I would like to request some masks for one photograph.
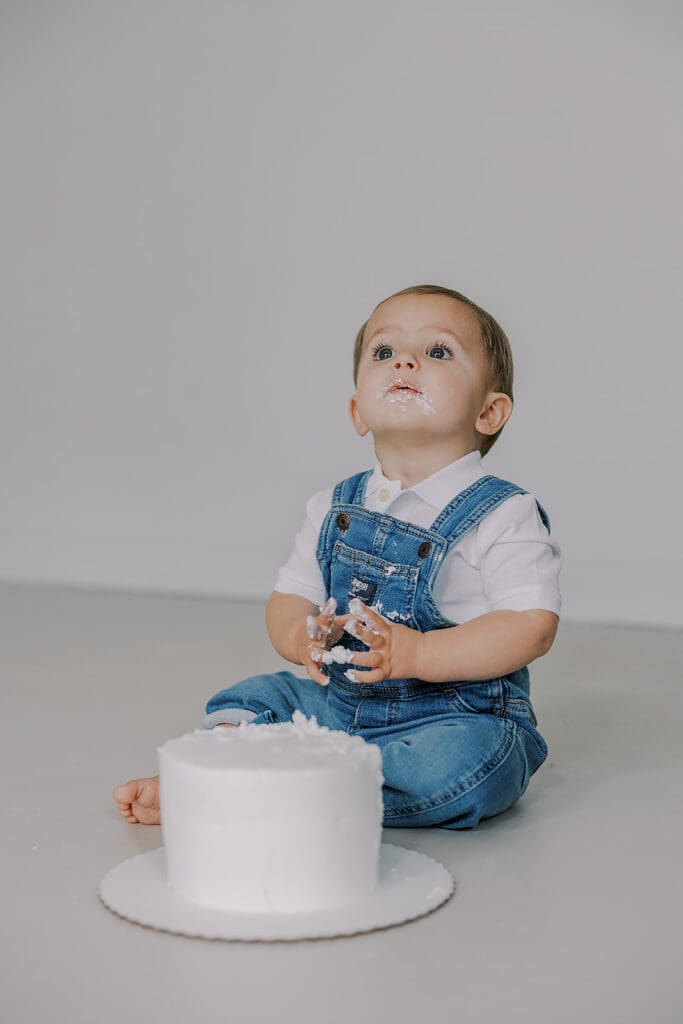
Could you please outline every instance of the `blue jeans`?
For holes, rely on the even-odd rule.
[[[242,709],[253,714],[252,725],[290,721],[294,710],[300,710],[308,717],[315,716],[319,724],[357,735],[377,745],[382,753],[384,781],[384,826],[389,827],[436,826],[449,829],[473,828],[481,820],[504,812],[525,792],[530,778],[547,756],[547,747],[536,726],[534,713],[527,695],[508,678],[455,684],[405,683],[357,684],[338,680],[326,687],[286,671],[250,677],[215,695],[207,704],[205,724],[208,728],[224,719],[225,710]]]

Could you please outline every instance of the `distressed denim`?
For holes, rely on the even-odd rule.
[[[370,685],[362,682],[363,669],[336,663],[327,666],[328,687],[287,672],[252,676],[214,695],[206,706],[205,727],[230,719],[230,712],[239,709],[255,724],[289,721],[297,709],[325,726],[361,736],[382,751],[384,825],[398,827],[435,826],[452,829],[474,828],[481,820],[504,812],[524,794],[531,776],[547,758],[547,746],[538,729],[529,694],[529,672],[526,666],[503,677],[479,681],[426,682],[416,679],[393,679]],[[421,632],[458,626],[443,617],[435,606],[432,588],[447,550],[506,498],[525,491],[508,481],[485,475],[451,500],[428,529],[364,508],[363,499],[370,470],[338,483],[319,535],[317,556],[328,594],[337,600],[337,614],[346,614],[350,600],[356,596],[388,618]],[[367,650],[361,641],[346,635],[342,644],[351,650]],[[539,504],[539,512],[548,530],[550,520]],[[345,674],[352,668],[356,681]]]

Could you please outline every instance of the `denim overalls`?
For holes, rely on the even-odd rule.
[[[380,747],[383,758],[384,826],[436,826],[452,829],[473,828],[481,819],[504,812],[524,793],[533,774],[547,757],[547,746],[539,731],[529,697],[529,670],[525,667],[500,678],[471,682],[429,683],[414,679],[392,679],[369,685],[350,680],[345,673],[354,666],[333,663],[326,667],[330,680],[327,687],[288,672],[253,676],[215,695],[207,705],[206,727],[217,723],[224,708],[243,708],[255,713],[254,724],[289,721],[297,708],[323,725],[358,735]],[[387,618],[422,632],[458,625],[443,617],[434,604],[433,591],[438,571],[449,548],[504,500],[525,490],[511,483],[487,474],[454,497],[428,529],[364,508],[365,488],[372,470],[347,478],[335,487],[330,510],[322,524],[316,554],[328,594],[337,600],[337,615],[347,614],[349,601],[356,596]],[[347,635],[339,642],[353,650],[368,650],[360,641]],[[549,529],[548,515],[537,502],[544,525]],[[363,668],[354,671],[361,680]]]

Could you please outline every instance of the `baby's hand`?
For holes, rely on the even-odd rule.
[[[346,617],[345,631],[368,647],[369,651],[356,653],[354,660],[354,679],[360,683],[375,683],[390,679],[413,678],[416,674],[417,650],[422,637],[418,631],[390,621],[362,603],[359,598],[354,598],[349,606],[353,614]],[[355,672],[355,666],[363,667],[366,671]]]
[[[327,685],[329,679],[322,670],[325,653],[331,649],[344,634],[344,627],[351,615],[335,616],[336,606],[336,600],[331,596],[320,610],[320,614],[316,616],[309,615],[306,620],[306,639],[303,644],[302,657],[302,663],[310,677],[321,685]]]

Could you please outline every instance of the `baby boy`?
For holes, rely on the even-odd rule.
[[[560,550],[550,535],[549,517],[533,495],[509,481],[485,473],[481,464],[512,413],[512,357],[507,337],[493,317],[462,294],[436,285],[407,288],[380,302],[357,335],[354,356],[355,393],[350,401],[350,416],[358,435],[373,434],[376,465],[312,496],[288,561],[280,570],[266,610],[266,625],[275,650],[287,660],[306,669],[307,678],[284,672],[250,677],[216,694],[206,706],[205,728],[289,721],[297,708],[326,726],[359,735],[382,749],[384,826],[463,829],[507,810],[523,793],[548,752],[530,701],[528,665],[551,649],[558,627]],[[113,790],[121,814],[129,822],[159,823],[158,777],[134,780]]]

